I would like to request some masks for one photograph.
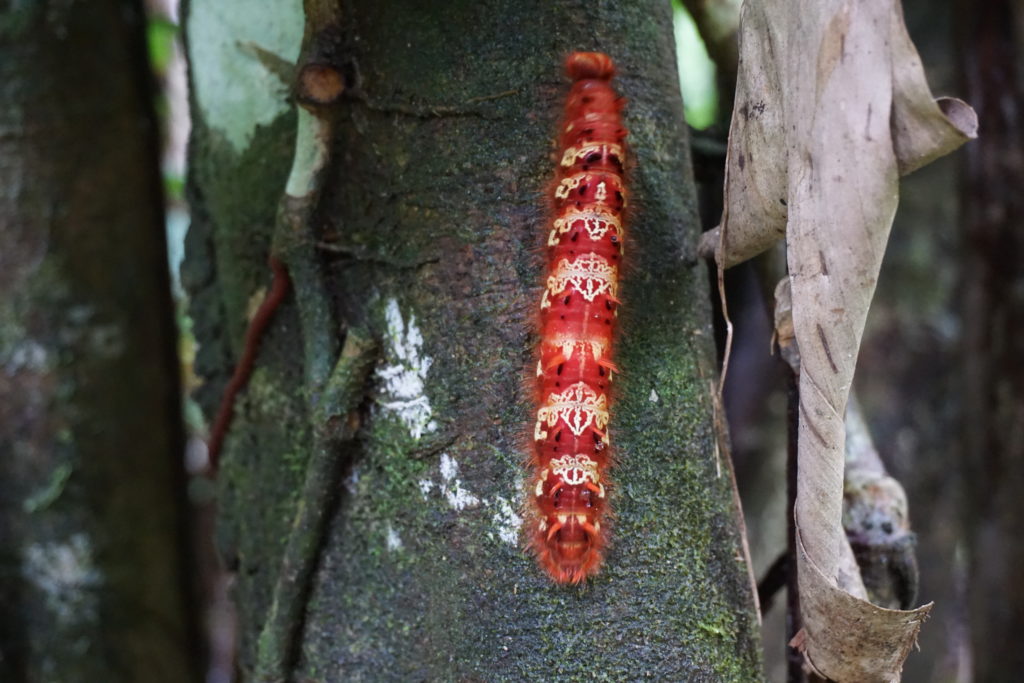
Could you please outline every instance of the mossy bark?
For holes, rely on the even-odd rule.
[[[314,226],[330,248],[319,252],[340,336],[346,326],[367,326],[380,341],[381,354],[361,409],[357,444],[338,454],[347,467],[314,575],[296,680],[547,680],[556,679],[757,680],[761,674],[756,621],[726,465],[717,461],[710,394],[714,380],[706,273],[694,256],[698,225],[675,63],[669,3],[636,0],[622,3],[348,2],[333,59],[350,80],[347,96],[337,108],[331,162]],[[527,368],[532,358],[550,185],[555,165],[555,136],[567,86],[560,69],[563,57],[576,48],[609,52],[621,69],[616,85],[630,101],[625,116],[634,163],[618,363],[623,369],[613,418],[615,524],[605,570],[580,588],[552,586],[522,547],[521,514],[532,414]],[[304,366],[303,356],[297,302],[316,294],[299,290],[274,322],[226,445],[221,476],[222,548],[238,575],[243,670],[250,671],[311,448]],[[211,411],[244,331],[246,302],[267,285],[265,259],[294,141],[295,115],[285,112],[239,151],[204,114],[209,102],[195,101],[191,192],[196,212],[186,265],[209,390],[201,397]]]
[[[0,678],[5,681],[182,681],[198,679],[197,639],[188,581],[179,378],[163,224],[158,145],[144,38],[146,24],[140,4],[132,0],[105,0],[87,3],[14,3],[0,13],[0,455]]]

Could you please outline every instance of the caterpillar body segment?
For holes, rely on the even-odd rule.
[[[607,540],[607,474],[610,464],[611,383],[618,370],[612,357],[619,303],[618,293],[624,238],[623,212],[627,202],[623,173],[626,131],[621,122],[622,101],[609,84],[615,70],[612,60],[605,54],[578,52],[567,57],[566,72],[573,79],[560,135],[562,153],[551,199],[556,212],[546,240],[548,261],[544,292],[540,303],[541,337],[536,375],[538,403],[534,428],[533,476],[529,492],[532,511],[532,546],[544,571],[557,583],[578,583],[599,570]]]

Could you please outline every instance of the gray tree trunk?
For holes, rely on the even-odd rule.
[[[184,482],[178,365],[164,239],[157,136],[144,40],[145,22],[138,1],[99,0],[88,3],[5,3],[0,18],[0,681],[197,681],[196,633],[187,581]]]
[[[359,2],[346,3],[341,29],[329,52],[350,83],[337,111],[322,197],[312,219],[321,284],[300,281],[270,328],[228,438],[221,474],[222,550],[237,574],[242,671],[252,673],[281,562],[300,500],[311,449],[306,378],[335,360],[322,355],[354,327],[367,328],[380,351],[356,416],[357,438],[336,454],[346,477],[332,501],[305,610],[295,680],[634,680],[755,680],[761,677],[757,625],[727,468],[715,446],[711,394],[714,380],[706,273],[694,254],[698,225],[675,61],[669,3],[644,0],[617,3],[481,2]],[[555,167],[555,134],[568,87],[560,63],[572,49],[605,50],[620,64],[616,85],[629,101],[625,118],[634,165],[618,362],[623,371],[612,419],[618,465],[613,472],[614,539],[600,577],[580,587],[553,586],[522,547],[521,512],[533,407],[527,371],[533,354],[549,190]],[[242,344],[248,302],[267,285],[266,256],[295,141],[295,116],[270,73],[297,55],[303,20],[285,7],[258,20],[233,20],[244,3],[192,0],[187,26],[195,98],[190,190],[195,214],[185,267],[201,349],[196,366],[209,379],[199,398],[211,413]],[[334,321],[302,326],[298,308],[319,300],[322,285]],[[225,92],[236,85],[250,94],[231,103]],[[311,344],[309,337],[327,335],[335,343]]]

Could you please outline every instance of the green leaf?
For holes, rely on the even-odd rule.
[[[174,46],[179,30],[177,25],[167,19],[156,17],[150,17],[147,27],[147,39],[150,62],[154,71],[158,74],[164,74],[167,70],[174,50]]]
[[[718,106],[718,95],[715,77],[716,68],[708,53],[691,16],[680,3],[673,3],[675,32],[680,88],[683,96],[685,116],[688,123],[695,129],[705,129],[716,121]]]

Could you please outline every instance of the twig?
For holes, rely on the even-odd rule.
[[[758,597],[763,611],[766,612],[770,609],[775,596],[779,591],[787,585],[789,572],[789,551],[783,551],[776,559],[768,569],[757,586]]]
[[[846,414],[846,452],[845,456],[843,524],[870,600],[874,604],[890,609],[909,609],[915,603],[919,582],[919,572],[915,555],[916,537],[910,527],[907,496],[901,484],[886,472],[855,395],[851,392]]]
[[[225,437],[234,415],[234,408],[237,395],[246,384],[251,374],[257,353],[265,331],[274,313],[286,296],[290,287],[290,278],[284,264],[272,254],[268,260],[273,276],[270,290],[258,308],[247,329],[243,345],[243,351],[225,390],[208,439],[208,471],[211,476],[215,476],[219,466],[219,459]]]
[[[788,387],[787,416],[787,429],[788,437],[786,479],[787,501],[787,550],[786,554],[788,567],[787,582],[786,643],[791,644],[803,628],[800,609],[795,518],[798,470],[797,465],[799,413],[799,376],[793,367],[787,364],[786,371]],[[787,672],[787,683],[807,683],[803,654],[795,647],[787,645],[786,650]]]
[[[312,218],[322,193],[324,170],[329,166],[333,116],[331,109],[347,87],[340,70],[332,63],[330,45],[340,22],[339,5],[322,0],[305,0],[307,23],[295,86],[298,118],[294,161],[278,211],[273,250],[286,264],[294,282],[304,348],[305,383],[311,406],[310,417],[313,435],[305,480],[281,562],[267,615],[258,642],[254,680],[264,683],[282,683],[290,677],[314,569],[323,544],[325,527],[347,458],[340,457],[339,448],[353,440],[359,424],[350,418],[364,397],[363,391],[377,347],[366,331],[349,329],[342,352],[337,356],[337,328],[321,268]]]
[[[709,391],[713,404],[713,418],[716,435],[716,467],[720,476],[721,461],[724,460],[729,479],[740,535],[741,549],[746,567],[758,624],[762,623],[764,610],[760,596],[760,592],[755,575],[750,551],[746,524],[734,466],[727,420],[720,394],[715,391],[714,383],[709,380]]]
[[[324,382],[332,359],[336,357],[336,338],[329,300],[323,281],[311,231],[309,218],[315,206],[319,193],[312,190],[303,196],[295,197],[285,193],[279,204],[270,256],[268,260],[273,276],[271,288],[250,323],[245,336],[242,355],[224,392],[208,441],[209,474],[216,476],[225,438],[234,416],[234,408],[238,393],[245,387],[251,375],[257,353],[269,323],[290,289],[294,286],[302,331],[307,388],[313,389]]]
[[[347,458],[338,451],[354,439],[357,426],[348,416],[356,410],[364,395],[364,388],[376,355],[376,344],[365,331],[353,329],[348,332],[343,350],[325,386],[319,408],[312,416],[314,437],[304,483],[282,559],[269,610],[257,644],[257,662],[253,680],[262,683],[277,683],[286,680],[294,657],[310,589],[312,576],[322,546],[328,510],[340,487],[340,481]]]
[[[303,345],[305,380],[308,391],[316,391],[326,379],[337,356],[338,336],[329,296],[321,271],[321,266],[315,245],[311,217],[319,199],[319,181],[316,189],[299,198],[285,193],[279,206],[277,226],[274,238],[273,250],[286,265],[295,290]]]
[[[723,402],[724,390],[731,354],[734,330],[732,322],[728,312],[728,307],[724,279],[724,258],[726,239],[726,217],[724,214],[719,234],[720,238],[718,250],[716,254],[716,278],[723,319],[726,326],[726,339],[723,354],[723,358],[718,390],[719,400]]]
[[[276,77],[283,86],[288,87],[294,82],[295,74],[295,64],[252,41],[236,41],[235,45],[239,51],[257,61],[272,75]]]

